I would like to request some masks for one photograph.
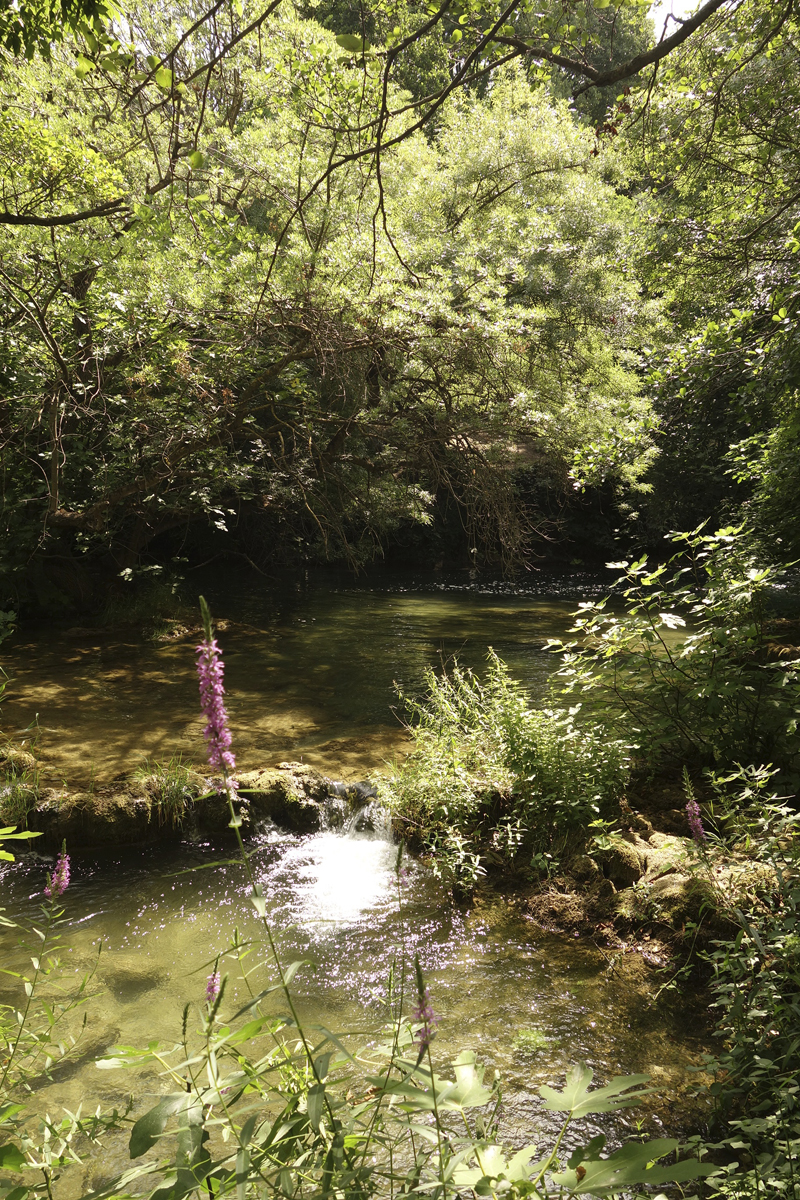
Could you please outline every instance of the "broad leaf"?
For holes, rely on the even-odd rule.
[[[21,1150],[14,1143],[6,1143],[0,1147],[0,1169],[5,1169],[15,1171],[21,1170],[27,1165],[26,1160]]]
[[[663,1166],[653,1165],[656,1160],[677,1150],[679,1143],[674,1139],[659,1139],[645,1143],[628,1143],[605,1159],[585,1160],[578,1166],[552,1176],[553,1182],[577,1194],[586,1193],[601,1196],[623,1191],[635,1185],[650,1185],[659,1187],[666,1183],[683,1182],[713,1173],[715,1167],[691,1159]]]
[[[151,1149],[163,1132],[169,1118],[182,1111],[193,1102],[191,1096],[184,1092],[170,1094],[161,1099],[158,1104],[134,1124],[129,1143],[129,1153],[131,1158],[137,1158]]]
[[[642,1098],[652,1093],[652,1089],[644,1089],[639,1086],[650,1081],[648,1075],[635,1075],[613,1078],[608,1085],[590,1092],[589,1086],[593,1078],[593,1072],[585,1063],[572,1068],[567,1077],[567,1084],[562,1093],[546,1085],[540,1088],[539,1092],[548,1110],[569,1113],[571,1119],[577,1119],[591,1114],[610,1113],[622,1108],[637,1105]],[[632,1093],[631,1088],[638,1088]]]
[[[367,48],[363,38],[357,35],[349,34],[343,34],[336,37],[336,44],[346,50],[354,52],[362,52]]]

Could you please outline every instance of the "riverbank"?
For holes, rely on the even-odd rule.
[[[40,790],[36,784],[36,758],[20,748],[0,748],[0,770],[5,771],[5,784],[0,786],[0,823],[11,824],[37,835],[35,848],[53,852],[66,842],[71,854],[79,855],[99,849],[144,847],[206,837],[225,840],[231,837],[229,804],[217,781],[177,761],[166,764],[152,764],[119,774],[111,783],[88,790],[46,787]],[[240,809],[245,837],[266,819],[292,832],[306,833],[338,828],[365,808],[378,793],[372,785],[362,782],[346,782],[330,779],[307,765],[290,762],[238,774]]]
[[[548,933],[589,939],[615,953],[638,953],[644,962],[658,971],[684,952],[686,939],[722,937],[735,932],[734,908],[743,906],[750,894],[769,887],[769,872],[743,855],[699,854],[691,839],[680,832],[687,827],[679,787],[664,780],[624,799],[614,831],[601,836],[576,837],[553,871],[538,877],[498,854],[489,857],[479,892],[505,896],[523,915]],[[89,789],[37,787],[37,758],[21,747],[0,748],[0,769],[6,776],[0,796],[0,822],[39,835],[29,844],[39,852],[55,854],[65,841],[73,856],[109,849],[134,849],[202,840],[224,841],[232,839],[228,801],[211,778],[178,761],[148,765],[120,773],[109,783]],[[380,777],[373,782],[334,779],[303,763],[288,762],[239,773],[243,833],[246,839],[268,821],[285,830],[302,834],[343,828],[348,821],[369,829],[379,805]],[[402,819],[393,818],[396,839],[409,841]],[[455,899],[472,903],[474,889],[467,896],[454,887]]]

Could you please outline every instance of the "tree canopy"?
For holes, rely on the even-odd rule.
[[[115,11],[54,9],[0,66],[0,376],[3,386],[3,559],[11,587],[39,563],[50,581],[97,561],[130,573],[163,543],[174,553],[202,529],[258,561],[282,551],[364,562],[403,530],[424,527],[449,511],[470,554],[514,564],[555,531],[553,508],[590,493],[605,496],[632,535],[648,539],[675,525],[745,505],[765,538],[777,522],[792,545],[798,537],[787,501],[794,488],[797,404],[793,315],[798,242],[795,17],[757,0],[707,4],[658,38],[635,4],[512,4],[501,12],[480,1],[355,7],[338,0],[299,8],[225,0],[206,10],[176,1]]]

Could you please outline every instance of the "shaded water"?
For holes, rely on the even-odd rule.
[[[577,601],[594,582],[579,579],[555,594],[528,589],[472,585],[450,587],[391,581],[380,586],[299,588],[265,591],[232,587],[210,597],[216,618],[233,621],[219,638],[225,656],[228,702],[238,763],[245,768],[300,758],[336,775],[353,776],[381,766],[406,740],[393,708],[398,703],[394,683],[411,692],[422,690],[425,671],[456,655],[465,665],[480,668],[491,645],[536,695],[545,688],[555,660],[544,648],[547,638],[564,635]],[[198,712],[192,636],[158,645],[132,633],[77,629],[22,633],[3,647],[2,666],[12,678],[3,707],[4,731],[22,730],[38,721],[38,745],[46,780],[89,786],[93,780],[106,781],[149,756],[164,759],[175,753],[203,762],[202,721]]]
[[[327,832],[299,838],[268,826],[259,833],[253,862],[268,896],[269,914],[283,959],[312,959],[293,985],[305,1019],[351,1035],[355,1046],[373,1040],[384,1021],[389,964],[419,953],[442,1024],[435,1046],[442,1061],[470,1048],[505,1081],[504,1131],[521,1144],[542,1126],[534,1091],[545,1081],[561,1082],[569,1064],[585,1059],[604,1080],[616,1073],[651,1072],[661,1093],[646,1122],[652,1131],[683,1100],[694,1079],[686,1073],[704,1049],[685,1010],[648,1002],[660,979],[635,982],[627,971],[610,970],[606,954],[580,939],[569,943],[538,931],[501,898],[487,898],[467,912],[458,910],[427,868],[412,863],[400,910],[394,869],[396,848],[379,836]],[[470,590],[406,590],[392,586],[214,598],[214,611],[234,623],[222,636],[235,747],[242,767],[301,757],[340,777],[362,776],[403,745],[403,730],[392,713],[395,681],[408,691],[420,690],[425,670],[456,653],[464,664],[479,667],[490,644],[535,693],[542,693],[554,664],[544,642],[565,632],[576,597]],[[136,1077],[95,1070],[92,1060],[115,1043],[177,1042],[183,1005],[200,1003],[212,961],[238,932],[246,939],[258,934],[239,865],[193,870],[226,856],[212,845],[184,845],[177,849],[78,860],[66,902],[64,959],[68,981],[88,970],[104,941],[78,1063],[57,1069],[55,1081],[39,1090],[47,1107],[110,1104],[135,1087],[139,1109],[166,1086],[152,1072]],[[45,776],[105,780],[148,755],[162,758],[176,752],[203,761],[191,638],[165,645],[93,630],[17,642],[3,656],[13,681],[3,713],[5,731],[27,726],[38,712]],[[41,894],[45,865],[33,858],[0,872],[1,901],[11,913],[33,916]],[[0,939],[0,953],[10,970],[23,968],[25,957],[7,932]],[[103,1173],[125,1166],[124,1138],[103,1155]],[[233,962],[222,965],[232,973],[226,1005],[245,999]],[[544,1034],[544,1049],[526,1050],[524,1034]],[[264,987],[272,973],[262,965],[254,982]],[[20,1001],[12,990],[0,1000]]]

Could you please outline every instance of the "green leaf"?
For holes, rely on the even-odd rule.
[[[651,1089],[642,1089],[639,1085],[649,1082],[649,1075],[635,1075],[613,1078],[609,1084],[590,1093],[589,1086],[593,1078],[593,1072],[585,1063],[572,1068],[567,1077],[567,1085],[562,1093],[546,1085],[538,1090],[548,1110],[569,1113],[572,1120],[592,1114],[607,1113],[638,1104],[643,1097],[651,1094]],[[630,1093],[630,1089],[636,1087],[641,1089],[634,1093]]]
[[[134,1124],[129,1143],[129,1153],[131,1158],[137,1158],[151,1149],[163,1132],[169,1118],[180,1112],[192,1103],[192,1097],[184,1092],[167,1095],[152,1109]]]
[[[715,1167],[692,1159],[663,1166],[651,1165],[656,1160],[679,1149],[679,1142],[674,1139],[659,1139],[644,1143],[628,1143],[605,1159],[585,1160],[577,1167],[552,1176],[554,1183],[576,1194],[588,1193],[593,1195],[604,1196],[623,1191],[634,1185],[647,1185],[660,1186],[672,1182],[683,1182],[714,1173]]]
[[[316,1084],[309,1088],[307,1095],[307,1110],[310,1123],[315,1132],[319,1132],[320,1124],[324,1110],[324,1106],[325,1088],[324,1084]]]
[[[341,35],[337,35],[335,39],[337,44],[344,49],[349,51],[361,53],[365,52],[366,46],[364,39],[359,36],[351,34],[345,34]]]
[[[262,999],[278,990],[282,990],[289,985],[300,967],[306,965],[313,965],[312,960],[295,960],[284,969],[282,982],[273,985],[263,990],[233,1015],[231,1020],[235,1020],[243,1014],[252,1010]],[[260,897],[251,897],[251,902],[255,903],[256,900],[264,900]]]
[[[0,1169],[5,1169],[15,1171],[21,1170],[28,1164],[21,1150],[14,1143],[6,1143],[0,1147]]]
[[[79,53],[75,71],[79,79],[83,79],[87,75],[94,69],[94,64],[84,56]]]
[[[169,91],[172,85],[173,73],[170,69],[162,65],[156,72],[154,78],[157,86],[164,91]]]
[[[188,162],[191,168],[195,170],[202,168],[206,162],[206,157],[200,150],[194,150],[188,157]]]
[[[9,827],[0,828],[0,840],[21,840],[35,837],[42,836],[41,832],[24,830],[19,832],[13,832],[17,826],[11,826]]]

